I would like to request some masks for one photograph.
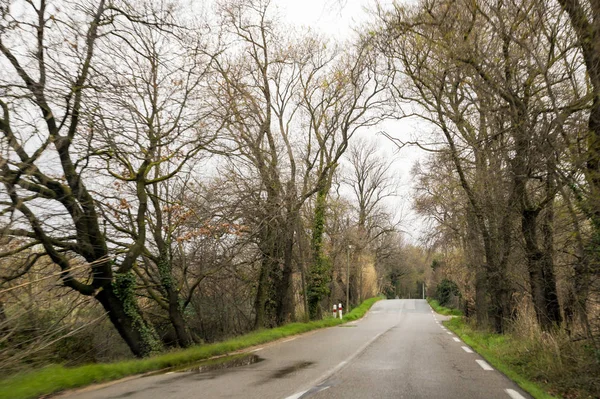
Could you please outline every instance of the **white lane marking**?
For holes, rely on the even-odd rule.
[[[465,352],[470,353],[474,353],[470,348],[466,346],[462,346],[462,348]]]
[[[460,342],[460,339],[456,337],[453,337],[453,340],[456,342]]]
[[[262,347],[260,348],[258,348],[251,351],[251,353],[259,351],[265,349]]]
[[[174,372],[172,371],[170,372],[165,373],[165,375],[174,374]]]
[[[452,333],[450,332],[446,332],[447,334],[452,335]]]
[[[362,346],[345,360],[341,362],[335,367],[321,376],[311,383],[309,384],[310,388],[306,390],[285,398],[286,399],[297,399],[310,390],[311,388],[319,385],[338,372],[347,364],[359,355],[381,336],[386,333],[398,324],[396,323],[378,334],[371,339]],[[398,314],[399,317],[402,312],[402,308]]]
[[[492,368],[488,363],[483,360],[479,360],[479,359],[475,361],[484,369],[484,370],[489,371],[493,370],[493,366]]]
[[[298,338],[296,337],[282,341],[282,343],[284,343],[292,341]]]
[[[330,386],[326,386],[322,388],[317,392],[321,392],[330,388],[332,387]]]
[[[513,399],[525,399],[525,397],[524,397],[516,391],[512,389],[505,389],[505,392]]]
[[[308,392],[308,390],[304,390],[306,391],[299,392],[290,396],[284,399],[298,399],[307,392]]]

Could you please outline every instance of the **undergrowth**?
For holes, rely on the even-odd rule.
[[[572,341],[565,332],[543,333],[527,337],[508,334],[498,334],[476,330],[473,326],[461,318],[455,318],[443,323],[496,368],[510,378],[536,398],[547,398],[560,397],[568,399],[583,398],[600,398],[600,366],[595,358],[593,350],[585,341]]]

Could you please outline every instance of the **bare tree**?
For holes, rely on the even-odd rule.
[[[226,53],[214,59],[214,65],[221,77],[214,97],[221,100],[220,113],[226,120],[225,128],[231,132],[232,151],[243,166],[242,172],[258,180],[259,216],[254,223],[258,245],[263,257],[256,299],[256,326],[283,323],[292,317],[293,304],[292,297],[293,251],[299,211],[306,200],[328,185],[330,174],[347,147],[348,140],[359,127],[375,123],[376,119],[371,112],[382,104],[383,86],[371,71],[371,56],[363,47],[344,53],[329,47],[322,41],[309,37],[296,40],[284,38],[270,18],[268,4],[249,1],[229,4],[223,7],[224,25],[229,32],[235,52]]]
[[[447,149],[470,205],[476,228],[481,234],[490,289],[495,302],[491,302],[496,330],[503,331],[503,320],[510,316],[509,293],[511,289],[507,277],[507,263],[512,250],[512,232],[513,210],[519,209],[522,235],[529,271],[532,296],[540,324],[546,328],[561,321],[553,271],[552,224],[552,202],[557,193],[555,160],[563,147],[560,142],[560,124],[582,108],[582,102],[573,96],[573,85],[578,83],[568,78],[575,69],[560,58],[566,54],[572,54],[566,37],[558,34],[556,10],[534,1],[526,8],[509,4],[497,4],[484,1],[460,6],[454,3],[427,1],[414,10],[397,9],[391,23],[392,33],[384,44],[393,58],[401,62],[398,71],[409,78],[414,86],[396,85],[395,92],[400,101],[415,101],[423,111],[424,118],[439,127],[448,145]],[[505,180],[500,190],[492,188],[494,174]],[[535,35],[538,44],[520,40],[524,33]],[[539,228],[544,234],[544,244],[539,244],[537,234]],[[537,145],[538,151],[532,151],[532,143]]]
[[[143,257],[147,279],[155,284],[156,290],[151,289],[152,297],[166,310],[177,337],[176,344],[185,347],[193,343],[183,316],[181,289],[183,282],[175,273],[173,263],[177,246],[178,232],[186,217],[186,205],[178,201],[187,186],[195,167],[199,166],[208,146],[215,140],[218,128],[212,128],[206,110],[205,84],[209,62],[207,44],[202,31],[177,26],[176,21],[172,18],[164,22],[164,29],[157,29],[153,26],[132,24],[121,30],[117,47],[114,42],[102,50],[106,57],[96,65],[96,70],[101,71],[104,89],[97,93],[94,103],[88,106],[89,124],[95,129],[90,140],[93,150],[104,162],[98,164],[98,175],[104,175],[109,187],[102,190],[101,210],[104,222],[107,226],[107,237],[118,253],[127,248],[137,248],[133,268],[137,272],[139,257]]]
[[[62,283],[81,294],[93,297],[101,303],[114,325],[136,356],[144,356],[157,349],[159,345],[152,328],[142,316],[136,303],[135,284],[131,271],[144,250],[146,232],[144,227],[148,204],[147,182],[153,180],[149,173],[157,156],[155,143],[151,144],[153,151],[140,157],[134,166],[119,156],[123,147],[131,144],[135,137],[119,136],[124,125],[114,122],[120,117],[100,113],[104,104],[95,100],[109,94],[112,81],[102,61],[102,55],[108,55],[108,50],[123,45],[131,50],[137,50],[126,44],[136,29],[146,26],[155,33],[169,25],[170,9],[137,9],[125,2],[65,3],[59,8],[42,0],[39,4],[29,3],[23,6],[26,12],[4,14],[0,31],[0,52],[6,73],[2,75],[0,104],[3,113],[0,123],[2,134],[1,180],[5,190],[2,194],[3,218],[12,220],[12,226],[3,230],[3,234],[23,239],[25,247],[39,244],[52,261],[60,267]],[[132,241],[124,242],[115,255],[104,225],[112,219],[103,217],[99,201],[105,200],[96,189],[110,182],[96,172],[99,159],[108,159],[112,149],[113,159],[118,159],[128,166],[124,171],[110,171],[120,180],[134,183],[139,201],[134,217],[136,229]],[[109,145],[99,150],[94,141],[101,134]],[[125,66],[143,53],[125,53]],[[85,261],[86,269],[74,270],[74,265]],[[170,157],[182,155],[175,151],[160,155]],[[128,213],[124,202],[122,212]]]

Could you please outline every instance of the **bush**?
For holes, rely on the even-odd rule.
[[[460,298],[461,294],[456,283],[452,281],[447,279],[443,279],[436,288],[436,298],[441,306],[447,306],[451,305],[452,299],[456,297]]]

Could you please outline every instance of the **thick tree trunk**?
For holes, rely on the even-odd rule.
[[[483,264],[477,266],[475,274],[475,303],[476,317],[477,327],[484,328],[488,326],[488,314],[489,310],[487,292],[488,292],[487,285],[487,274]]]
[[[129,347],[132,353],[137,357],[142,357],[147,356],[158,349],[157,339],[151,326],[148,326],[141,316],[138,309],[133,303],[129,303],[130,298],[124,301],[116,295],[111,286],[107,286],[100,290],[95,297],[107,312],[110,320]]]
[[[294,320],[294,302],[292,288],[293,266],[292,259],[294,238],[293,237],[293,232],[288,232],[288,236],[285,240],[284,245],[283,268],[281,278],[278,282],[276,292],[277,309],[276,310],[276,324],[281,325]]]
[[[177,344],[181,347],[185,348],[194,344],[194,341],[186,326],[187,326],[182,311],[177,292],[172,289],[170,289],[168,293],[168,299],[169,307],[168,311],[169,315],[169,319],[175,331],[177,338]]]
[[[522,231],[525,242],[525,247],[530,281],[531,293],[537,319],[542,329],[547,331],[561,323],[562,319],[560,311],[556,289],[556,283],[553,268],[553,257],[551,253],[542,252],[539,248],[537,237],[537,222],[539,211],[534,211],[522,210]],[[546,226],[546,236],[551,234]],[[546,237],[549,241],[552,237]]]
[[[293,203],[287,203],[288,210],[286,214],[286,220],[282,223],[283,227],[282,235],[283,237],[283,264],[281,280],[279,281],[277,293],[277,313],[276,321],[278,326],[295,320],[295,304],[293,292],[293,256],[295,236],[295,229],[300,216]]]
[[[543,216],[541,231],[543,236],[544,255],[542,259],[542,272],[544,280],[544,294],[546,301],[546,310],[553,323],[558,327],[562,322],[562,318],[557,289],[556,279],[554,271],[554,204],[552,200],[546,207]]]
[[[487,327],[488,323],[488,310],[489,312],[488,301],[487,272],[485,266],[484,255],[484,251],[481,244],[481,240],[474,214],[471,209],[467,209],[467,219],[466,252],[470,268],[475,274],[475,306],[476,318],[478,327],[483,328]]]
[[[551,323],[550,318],[546,311],[546,304],[544,292],[544,278],[542,268],[542,261],[543,255],[537,247],[537,240],[536,233],[538,212],[534,211],[522,210],[522,232],[525,242],[525,248],[531,295],[536,315],[537,320],[542,329],[547,330],[551,327]]]
[[[331,269],[323,251],[323,240],[325,221],[325,216],[327,202],[328,186],[318,191],[316,198],[313,221],[313,230],[311,243],[312,257],[312,264],[309,270],[309,275],[308,294],[310,319],[320,319],[322,315],[321,303],[323,298],[327,296],[329,288]]]
[[[266,319],[266,305],[269,289],[269,277],[271,270],[271,263],[268,254],[263,253],[257,288],[255,303],[255,315],[254,328],[259,329],[265,327]]]

